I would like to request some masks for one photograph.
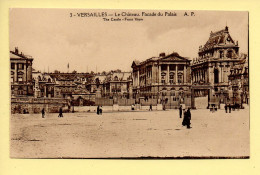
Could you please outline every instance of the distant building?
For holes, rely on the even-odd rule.
[[[132,81],[131,72],[128,72],[115,71],[111,72],[110,72],[105,75],[97,75],[93,76],[91,80],[86,84],[87,90],[88,90],[92,93],[96,93],[98,98],[104,97],[108,97],[112,98],[114,96],[129,98],[130,97],[129,94],[131,94],[131,85]]]
[[[191,66],[192,88],[192,93],[195,97],[199,97],[208,96],[208,101],[213,103],[227,103],[229,93],[228,90],[229,82],[228,77],[230,73],[231,68],[240,61],[238,41],[235,42],[232,38],[230,34],[227,25],[225,29],[215,32],[211,32],[208,40],[204,46],[200,46],[198,54],[199,58],[194,59]]]
[[[63,73],[58,72],[54,73],[45,73],[47,74],[53,79],[55,83],[54,90],[54,97],[59,98],[66,98],[71,97],[74,95],[81,94],[85,94],[86,92],[86,86],[85,88],[86,83],[91,76],[90,74],[86,73],[75,73],[77,72],[69,73]]]
[[[107,96],[111,97],[116,95],[121,97],[128,98],[132,95],[131,82],[132,84],[132,76],[131,72],[114,72],[107,75],[104,87],[105,87],[104,90],[105,90],[102,94],[103,96]]]
[[[10,51],[10,55],[11,77],[11,95],[14,96],[32,96],[33,94],[32,74],[32,67],[33,59],[31,56],[25,55],[21,52],[20,54],[18,49],[16,46],[15,51]]]
[[[153,57],[142,62],[137,61],[133,61],[132,65],[133,73],[133,92],[134,98],[138,100],[144,98],[145,100],[152,99],[157,99],[159,103],[163,103],[169,108],[175,108],[182,104],[186,104],[187,106],[191,106],[190,91],[191,84],[190,83],[190,60],[184,57],[180,56],[176,51],[166,56],[165,53],[161,53],[158,57]]]
[[[41,97],[55,97],[55,87],[56,83],[52,78],[51,76],[45,73],[42,73],[38,71],[33,71],[32,75],[33,75],[34,94],[34,97],[38,98]]]
[[[105,83],[106,75],[101,75],[97,74],[88,79],[88,81],[86,83],[86,89],[91,93],[95,93],[99,90],[100,92],[98,93],[101,93],[101,87],[103,87]]]

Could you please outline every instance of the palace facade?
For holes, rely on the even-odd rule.
[[[11,78],[11,95],[14,96],[33,96],[33,92],[32,75],[32,67],[33,59],[31,56],[25,55],[21,52],[20,54],[18,49],[16,46],[15,51],[10,51],[10,62],[11,70],[10,68]]]
[[[137,61],[133,61],[132,66],[133,73],[132,77],[133,81],[133,97],[138,100],[143,98],[147,101],[150,99],[156,99],[158,103],[164,104],[168,108],[175,108],[182,104],[186,104],[187,106],[191,106],[191,95],[190,91],[191,87],[190,71],[190,60],[184,57],[180,56],[177,52],[174,52],[168,55],[164,53],[160,53],[159,57],[153,57],[146,60],[142,62]]]
[[[196,97],[208,96],[208,101],[213,103],[228,103],[230,99],[229,96],[229,78],[230,72],[233,66],[237,64],[241,59],[239,55],[239,50],[238,41],[234,41],[231,36],[229,32],[227,25],[225,29],[215,32],[211,32],[208,40],[204,46],[199,46],[198,58],[194,59],[191,66],[192,88],[192,93]]]

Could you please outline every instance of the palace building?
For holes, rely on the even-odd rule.
[[[31,56],[25,55],[21,52],[20,54],[18,49],[16,46],[15,51],[10,51],[10,56],[11,76],[11,95],[14,96],[32,96],[33,94],[32,74],[32,67],[33,59]]]
[[[168,55],[164,53],[160,53],[159,57],[153,57],[142,62],[137,61],[133,61],[132,66],[133,71],[132,75],[133,83],[133,94],[134,98],[138,100],[143,99],[146,101],[151,101],[151,104],[158,103],[164,104],[166,108],[177,108],[181,104],[186,104],[187,106],[191,106],[191,98],[190,90],[191,86],[190,79],[190,60],[184,57],[180,56],[177,52],[174,52]]]
[[[208,40],[204,46],[199,46],[198,58],[194,59],[191,66],[192,88],[192,93],[195,97],[208,97],[208,103],[215,103],[219,104],[223,103],[227,103],[229,99],[228,94],[229,94],[228,89],[229,83],[228,77],[230,73],[231,68],[240,61],[238,41],[234,41],[230,34],[227,25],[224,29],[216,32],[211,32]]]

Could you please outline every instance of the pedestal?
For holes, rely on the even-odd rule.
[[[157,110],[163,110],[163,105],[161,104],[157,104]]]
[[[119,111],[119,105],[117,104],[113,104],[113,111]]]
[[[220,104],[220,109],[225,109],[225,104]]]

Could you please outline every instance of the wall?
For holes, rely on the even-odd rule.
[[[53,99],[43,98],[35,98],[25,97],[22,97],[18,98],[12,98],[11,101],[11,112],[12,114],[17,113],[24,113],[24,111],[27,113],[41,113],[41,110],[44,108],[46,112],[52,113],[57,112],[59,111],[60,107],[63,107],[63,111],[65,112],[68,111],[68,101],[65,99],[51,98]]]

